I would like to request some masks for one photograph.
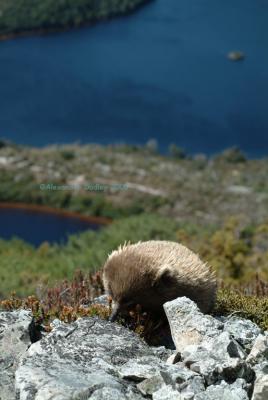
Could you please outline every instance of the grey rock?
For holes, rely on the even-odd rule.
[[[130,360],[122,366],[119,370],[119,375],[123,378],[138,382],[139,382],[145,379],[151,378],[157,374],[159,370],[160,363],[155,357],[147,358],[142,357],[138,360]]]
[[[178,390],[185,387],[185,383],[187,383],[197,376],[197,374],[187,368],[181,363],[182,364],[172,365],[167,365],[162,367],[160,373],[163,378],[166,385],[170,385],[177,388]]]
[[[104,295],[100,296],[92,300],[91,304],[96,304],[106,306],[108,307],[109,305],[109,300],[107,295]]]
[[[251,364],[255,364],[260,363],[267,361],[268,361],[268,332],[264,333],[266,334],[259,334],[254,343],[250,353],[247,358],[247,362]]]
[[[160,373],[164,381],[167,386],[171,386],[175,390],[176,390],[181,394],[181,398],[186,400],[187,399],[192,399],[195,394],[205,390],[205,382],[203,377],[185,367],[182,362],[177,364],[165,367],[161,369]]]
[[[179,352],[175,353],[174,353],[169,356],[166,362],[166,363],[170,365],[175,364],[179,362],[180,362],[181,358],[181,353]]]
[[[254,371],[246,363],[243,359],[245,355],[243,351],[235,340],[231,338],[229,332],[222,332],[217,338],[209,338],[200,345],[195,345],[187,346],[181,355],[184,363],[186,365],[192,370],[204,376],[207,384],[210,385],[217,382],[222,379],[233,382],[237,377],[244,378],[248,381],[254,378]]]
[[[134,363],[137,358],[148,357],[154,364],[157,359],[151,350],[137,335],[117,324],[113,324],[97,318],[83,318],[71,324],[59,324],[44,338],[30,347],[16,372],[16,390],[17,398],[31,400],[38,399],[47,400],[52,398],[56,400],[86,399],[94,395],[97,399],[104,395],[106,389],[110,388],[117,393],[118,398],[128,398],[137,399],[141,398],[135,383],[128,380],[120,379],[120,370],[132,358]]]
[[[249,383],[244,380],[245,379],[239,378],[231,385],[233,389],[237,388],[238,389],[242,389],[246,391],[248,394],[251,391],[252,387],[252,383]]]
[[[193,301],[185,297],[180,297],[164,304],[164,309],[170,325],[172,337],[177,351],[181,352],[186,346],[194,344],[199,344],[208,337],[216,337],[223,328],[223,323],[209,315],[204,315]]]
[[[242,348],[232,337],[228,332],[221,332],[218,336],[213,338],[209,338],[203,343],[206,348],[211,351],[215,359],[227,360],[231,357],[232,358],[245,358],[245,353]]]
[[[63,322],[62,321],[58,319],[54,319],[50,324],[51,328],[54,329],[62,326],[63,327],[65,326]]]
[[[9,312],[0,312],[0,400],[14,400],[15,398],[14,375],[21,356],[22,356],[30,345],[31,344],[29,332],[29,328],[32,321],[32,315],[30,311],[22,310]]]
[[[182,395],[172,388],[172,386],[164,385],[166,386],[162,386],[159,390],[154,393],[153,392],[152,399],[155,400],[183,400],[183,399]]]
[[[95,400],[126,400],[127,398],[125,394],[121,391],[117,389],[113,388],[106,387],[99,389],[95,390],[93,394],[88,397],[88,399]]]
[[[229,385],[224,381],[223,380],[220,384],[216,385],[209,386],[205,392],[202,392],[198,394],[194,397],[194,400],[248,400],[249,398],[246,391],[243,387],[243,386],[240,382],[236,382],[230,385]],[[243,380],[238,380],[241,381]]]
[[[136,400],[141,400],[145,398],[137,392],[137,393],[133,394],[133,391],[126,388],[125,392],[123,392],[118,389],[106,387],[103,388],[95,390],[93,394],[86,398],[86,400],[131,400],[135,399]]]
[[[260,364],[255,368],[256,374],[256,379],[254,383],[254,389],[252,397],[252,400],[267,400],[268,398],[268,362],[263,362],[265,363]]]
[[[142,394],[147,395],[152,395],[158,392],[156,396],[160,396],[161,391],[157,392],[163,387],[171,388],[177,392],[177,397],[179,392],[182,399],[188,399],[193,398],[195,393],[205,390],[204,383],[204,379],[200,376],[194,372],[186,368],[183,364],[177,365],[167,365],[160,363],[154,375],[146,379],[137,385]],[[153,371],[149,370],[149,374]]]
[[[162,360],[166,362],[168,359],[168,358],[173,356],[174,352],[174,351],[170,349],[163,346],[158,346],[160,347],[151,347],[151,349],[154,355]]]
[[[224,380],[231,384],[238,378],[242,378],[249,382],[253,381],[255,374],[251,366],[245,361],[247,354],[244,346],[251,345],[260,329],[248,321],[241,321],[241,332],[238,331],[239,321],[215,318],[201,313],[194,302],[184,297],[181,297],[171,302],[165,303],[164,307],[169,321],[174,342],[184,364],[193,371],[203,376],[207,385],[212,385]],[[246,333],[247,328],[251,333]],[[240,339],[240,344],[236,339]]]
[[[120,325],[97,318],[81,318],[70,325],[54,319],[51,332],[30,345],[29,330],[32,320],[31,314],[22,310],[15,313],[0,313],[0,400],[90,400],[140,400],[150,397],[156,400],[248,400],[253,392],[253,400],[267,400],[268,375],[267,344],[268,332],[261,333],[260,329],[249,321],[237,318],[219,317],[215,318],[201,313],[194,302],[186,298],[180,298],[164,304],[177,348],[176,353],[164,347],[149,347],[139,336]],[[96,303],[100,304],[108,298],[96,298]]]
[[[188,392],[186,393],[181,393],[181,399],[184,400],[194,400],[194,393],[192,392]]]
[[[187,383],[183,388],[182,384],[180,388],[181,395],[182,393],[185,399],[185,400],[194,398],[194,395],[199,393],[205,391],[205,382],[204,378],[198,375],[196,375],[189,381]]]
[[[252,348],[253,344],[257,337],[261,333],[261,329],[253,322],[249,320],[243,319],[238,318],[234,316],[230,318],[226,318],[224,325],[224,330],[229,332],[240,345],[249,352]]]
[[[165,383],[161,375],[159,374],[157,374],[150,378],[144,380],[140,383],[137,386],[141,393],[146,396],[151,395],[159,390]]]
[[[104,387],[103,388],[95,390],[93,394],[89,394],[91,395],[85,399],[88,400],[118,400],[131,400],[135,399],[136,400],[141,400],[145,398],[137,392],[137,393],[133,394],[132,390],[128,388],[126,388],[125,392],[121,392],[123,391],[114,388]],[[84,399],[84,397],[81,397],[81,399],[85,400]]]

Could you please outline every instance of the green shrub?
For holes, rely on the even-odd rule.
[[[215,157],[216,160],[225,161],[229,162],[230,163],[239,163],[248,161],[246,156],[242,151],[242,150],[237,147],[233,147],[223,151],[223,152]]]
[[[179,159],[185,159],[186,157],[186,153],[184,149],[180,147],[173,143],[169,145],[169,154],[173,157]]]
[[[226,289],[221,289],[223,290],[219,290],[218,294],[216,307],[214,313],[216,315],[229,315],[233,314],[253,321],[263,329],[268,331],[268,296],[259,297],[255,296],[247,296],[239,292],[234,291]]]
[[[68,161],[69,160],[73,160],[75,158],[75,154],[74,151],[70,150],[61,150],[60,154],[63,159]]]
[[[196,252],[200,254],[201,258],[206,261],[216,270],[218,278],[228,282],[236,283],[237,282],[249,282],[254,279],[257,272],[263,280],[268,280],[268,223],[264,223],[260,225],[246,225],[236,217],[230,217],[223,223],[222,227],[208,227],[204,229],[200,227],[191,227],[187,225],[177,231],[177,240],[181,242]]]

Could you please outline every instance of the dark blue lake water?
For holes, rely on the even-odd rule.
[[[144,143],[150,138],[157,138],[162,150],[171,142],[175,142],[190,151],[212,153],[232,145],[240,145],[251,157],[268,154],[268,0],[156,0],[131,16],[117,19],[91,27],[65,33],[46,36],[20,39],[0,43],[0,135],[17,142],[40,146],[47,144],[78,141],[103,143],[118,142]],[[231,62],[225,56],[231,50],[240,50],[246,53],[245,61]]]
[[[49,213],[18,209],[0,208],[0,238],[9,239],[15,236],[24,240],[36,246],[40,245],[43,241],[62,243],[66,242],[68,235],[91,229],[92,230],[97,230],[101,226],[84,221],[78,218],[62,216],[58,214],[49,214]]]

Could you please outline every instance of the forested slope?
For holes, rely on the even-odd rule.
[[[57,0],[0,0],[0,35],[7,35],[20,33],[39,30],[44,30],[63,29],[82,25],[86,23],[104,19],[117,15],[128,13],[149,0]]]

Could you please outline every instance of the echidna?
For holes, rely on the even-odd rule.
[[[180,296],[185,296],[196,302],[202,312],[206,313],[212,310],[215,301],[216,293],[216,280],[215,275],[210,269],[207,264],[201,261],[198,255],[179,243],[168,241],[153,240],[134,244],[126,243],[110,254],[104,266],[103,276],[106,293],[112,297],[113,303],[113,311],[110,320],[115,320],[119,313],[124,314],[136,304],[140,304],[144,311],[151,312],[156,315],[163,314],[163,304]]]

